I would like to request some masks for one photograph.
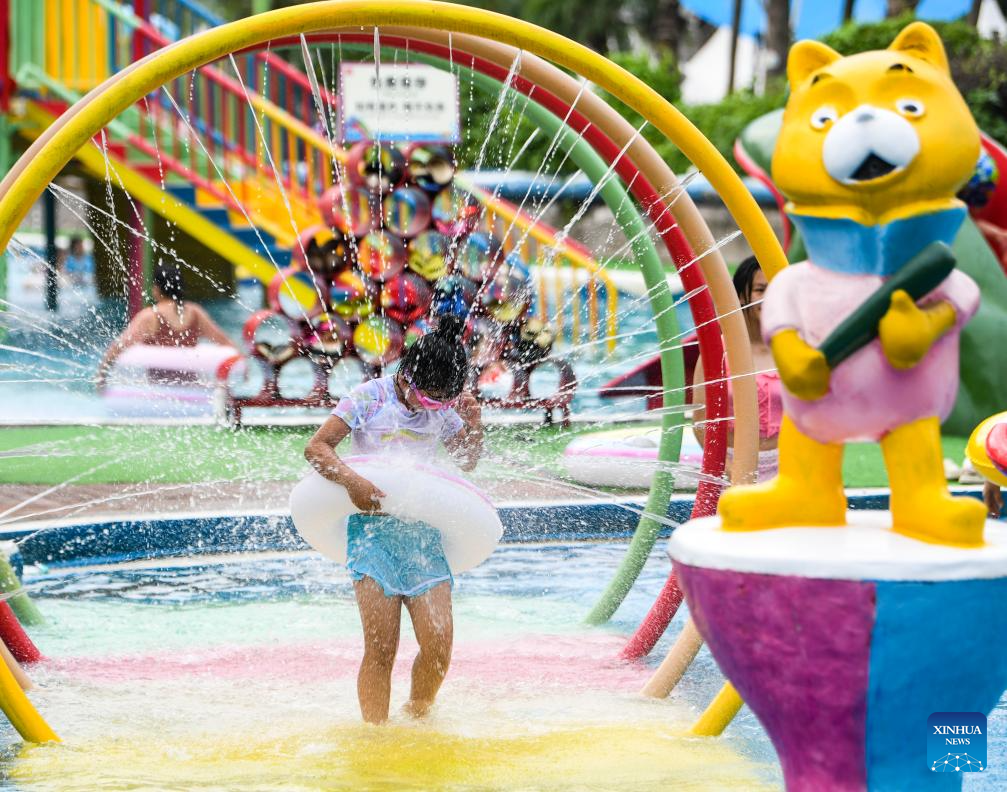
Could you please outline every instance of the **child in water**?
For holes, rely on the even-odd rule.
[[[335,449],[347,435],[351,435],[353,453],[409,454],[428,461],[441,442],[466,471],[474,468],[482,452],[481,409],[472,394],[462,392],[468,372],[468,360],[461,342],[462,319],[444,314],[435,331],[420,338],[404,354],[396,374],[362,383],[343,398],[306,446],[305,457],[320,474],[345,488],[356,507],[371,516],[349,520],[347,563],[353,582],[363,629],[365,650],[358,677],[358,694],[363,720],[378,724],[388,718],[392,670],[398,647],[402,604],[409,613],[420,649],[412,668],[411,694],[405,712],[420,718],[429,711],[446,674],[451,658],[453,630],[451,600],[453,580],[437,530],[423,523],[408,523],[379,513],[382,491],[342,462]]]

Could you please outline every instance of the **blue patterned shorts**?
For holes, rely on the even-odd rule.
[[[347,530],[348,536],[347,566],[353,580],[360,580],[365,576],[372,578],[381,585],[385,596],[417,597],[446,580],[453,586],[453,578],[444,554],[439,531],[423,522],[406,522],[394,517],[354,515],[349,518]]]

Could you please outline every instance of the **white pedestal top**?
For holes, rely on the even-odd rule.
[[[968,549],[927,543],[897,534],[891,530],[891,513],[886,511],[849,511],[845,527],[795,527],[750,531],[722,531],[719,516],[693,520],[677,528],[669,541],[668,550],[674,560],[692,566],[744,572],[832,579],[907,581],[940,581],[1007,577],[1007,525],[997,521],[987,521],[984,547]]]

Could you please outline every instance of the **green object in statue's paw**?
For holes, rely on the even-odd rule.
[[[882,320],[893,307],[893,298],[896,292],[903,291],[913,303],[936,288],[955,268],[955,258],[950,248],[942,242],[932,242],[880,286],[823,341],[819,348],[831,369],[876,338]]]

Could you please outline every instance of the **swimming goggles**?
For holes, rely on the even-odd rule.
[[[453,406],[457,400],[457,396],[444,400],[436,400],[424,394],[413,382],[409,375],[403,372],[403,377],[418,402],[424,409],[437,411],[447,409]]]

